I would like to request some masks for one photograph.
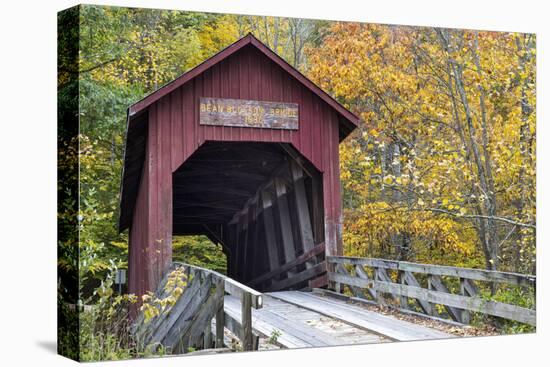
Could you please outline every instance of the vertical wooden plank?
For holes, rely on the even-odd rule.
[[[253,206],[248,208],[248,215],[245,216],[247,221],[246,243],[247,243],[245,250],[246,253],[245,258],[245,263],[246,263],[243,275],[243,281],[245,282],[250,279],[250,272],[253,265],[252,249],[254,248],[253,238],[254,230],[254,221],[252,220],[252,216]]]
[[[149,236],[149,228],[148,224],[149,216],[149,168],[150,156],[149,152],[150,148],[147,144],[144,166],[140,180],[137,199],[130,231],[129,262],[129,275],[128,292],[138,295],[138,299],[145,293],[149,287],[148,282],[148,274],[140,269],[147,269],[149,265],[149,259],[146,252]],[[132,310],[132,316],[137,316],[137,307]]]
[[[330,122],[328,128],[330,132],[328,141],[327,142],[331,153],[330,158],[329,174],[330,178],[331,192],[329,205],[330,207],[330,218],[329,223],[331,226],[330,232],[331,236],[328,242],[329,255],[331,254],[342,256],[342,210],[339,165],[338,130],[337,117],[334,111],[329,110],[328,116],[330,117]],[[325,202],[325,209],[327,204]]]
[[[267,245],[263,239],[266,235],[265,228],[264,213],[262,209],[258,214],[257,221],[258,225],[258,229],[257,240],[256,242],[259,246],[255,254],[255,258],[256,270],[257,273],[255,277],[266,272],[270,270],[268,255],[267,251],[265,250]],[[263,204],[259,203],[259,208],[263,208]]]
[[[223,295],[222,293],[221,305],[218,309],[216,313],[216,332],[215,347],[218,348],[222,348],[224,345],[224,332],[225,316],[223,299]]]
[[[313,114],[312,107],[313,109],[312,101],[313,97],[311,92],[304,88],[301,89],[302,97],[302,104],[300,107],[299,115],[304,115],[304,122],[300,128],[301,132],[300,137],[300,149],[306,157],[311,160],[312,154],[312,148],[311,144],[312,130],[313,121],[316,120]]]
[[[275,239],[275,228],[273,216],[273,204],[272,200],[271,195],[268,190],[261,191],[261,197],[263,212],[263,218],[266,242],[268,259],[269,263],[269,271],[273,270],[279,267],[279,258],[277,246]]]
[[[298,218],[298,224],[300,232],[301,242],[302,248],[304,252],[311,250],[314,246],[313,235],[312,231],[308,205],[307,194],[305,189],[303,171],[295,161],[291,161],[291,169],[296,207],[296,211]],[[305,267],[309,268],[312,266],[312,262],[307,262]]]
[[[301,92],[301,87],[298,82],[294,79],[287,75],[286,76],[290,82],[290,91],[292,99],[292,102],[297,103],[302,107],[303,103]],[[292,136],[291,137],[291,141],[294,146],[299,150],[301,150],[300,137],[304,130],[300,129],[297,133],[295,132],[291,132]],[[306,116],[303,112],[303,108],[299,108],[299,122],[300,126],[308,122]]]
[[[252,236],[251,240],[250,262],[251,266],[249,268],[249,276],[248,280],[253,279],[259,274],[258,270],[257,253],[261,250],[259,246],[259,228],[260,226],[258,222],[259,206],[259,202],[256,202],[252,210],[252,219],[253,226],[251,232]]]
[[[198,109],[198,98],[195,98],[195,80],[191,80],[188,84],[183,86],[181,95],[182,103],[183,118],[180,125],[182,125],[183,153],[183,157],[176,168],[180,166],[195,150],[198,146],[198,123],[195,119],[198,114],[195,110]]]
[[[333,143],[334,155],[333,165],[335,170],[334,175],[335,184],[333,188],[335,192],[334,195],[334,203],[335,217],[337,218],[336,235],[336,246],[335,253],[341,257],[343,254],[343,249],[342,236],[343,228],[342,205],[342,192],[340,176],[339,141],[339,136],[338,119],[334,110],[332,113],[334,127],[333,125],[334,137]]]
[[[221,90],[220,64],[216,64],[212,66],[211,81],[212,91],[211,96],[215,98],[216,97],[220,98]],[[221,140],[221,130],[224,128],[221,126],[212,126],[212,134],[211,139],[217,141]]]
[[[213,75],[213,68],[205,70],[203,74],[203,92],[205,97],[213,97],[213,84],[212,82],[213,78],[212,73]],[[203,126],[204,130],[204,141],[213,140],[214,138],[214,126]]]
[[[284,259],[286,263],[293,261],[296,257],[296,251],[292,234],[289,208],[287,195],[288,195],[286,187],[283,181],[279,178],[275,178],[275,185],[277,200],[277,205],[280,225],[284,256]],[[289,278],[294,272],[290,271],[287,274]]]
[[[243,351],[249,351],[253,350],[252,320],[252,303],[251,294],[247,292],[242,292],[241,299],[241,322],[243,333],[242,337]]]
[[[281,75],[278,69],[278,66],[273,63],[274,62],[269,61],[269,70],[270,91],[271,101],[282,101],[282,88]],[[285,139],[284,137],[285,131],[282,129],[277,132],[277,141],[284,141]]]
[[[212,338],[212,334],[211,325],[212,324],[208,323],[203,333],[203,349],[208,349],[212,348],[213,341]]]
[[[172,249],[173,217],[172,176],[171,137],[173,134],[171,120],[171,103],[172,99],[166,97],[162,99],[161,109],[162,107],[162,118],[160,122],[160,159],[161,163],[159,175],[160,180],[159,185],[159,201],[158,203],[159,219],[160,257],[160,261],[156,283],[153,290],[155,290],[158,284],[161,280],[172,262]]]
[[[240,64],[240,74],[241,78],[240,89],[240,94],[242,99],[249,99],[253,100],[258,99],[258,82],[259,76],[257,70],[257,63],[254,58],[251,52],[247,50],[246,54],[243,54],[243,56],[246,61]],[[242,140],[247,141],[251,140],[251,133],[250,128],[242,128]],[[243,95],[248,95],[250,98],[243,97]]]
[[[194,123],[198,132],[197,133],[197,147],[203,144],[205,140],[206,132],[205,130],[207,126],[199,125],[198,121],[199,119],[199,115],[198,110],[193,109],[194,113]],[[205,75],[203,74],[199,74],[195,79],[196,91],[196,95],[202,97],[209,96],[206,94],[204,81]]]
[[[225,279],[219,277],[217,280],[215,297],[216,299],[216,312],[215,316],[216,322],[215,345],[216,348],[220,348],[223,347],[224,339],[224,306],[225,284]],[[212,321],[208,322],[208,327],[211,335],[211,322]]]
[[[288,75],[285,73],[281,72],[282,84],[282,101],[285,102],[294,102],[293,96],[292,93],[292,82]],[[287,131],[286,141],[292,141],[295,134],[291,131]]]
[[[184,149],[183,145],[182,124],[182,100],[181,96],[182,88],[177,88],[174,92],[170,94],[170,116],[171,132],[170,136],[171,162],[171,169],[172,171],[176,170],[183,160],[183,153]]]
[[[224,60],[220,65],[221,71],[220,80],[221,96],[224,98],[230,98],[229,85],[229,64],[228,60]],[[224,141],[230,141],[232,137],[232,127],[227,127],[222,129],[222,133],[221,140]]]
[[[242,56],[244,51],[241,51],[229,59],[228,59],[230,66],[230,98],[238,99],[242,99],[241,88],[240,83],[242,83],[241,69],[241,65],[244,61]],[[242,127],[235,128],[234,126],[232,134],[232,138],[236,141],[241,140],[242,136]]]
[[[328,261],[326,262],[327,270],[327,274],[330,273],[334,273],[336,272],[335,265],[333,262]],[[327,288],[330,289],[335,290],[335,282],[331,280],[328,280],[327,284]]]
[[[320,177],[316,176],[312,178],[312,208],[313,218],[312,216],[313,225],[312,229],[313,231],[314,243],[317,244],[324,242],[324,211],[322,195],[322,181]]]
[[[321,163],[321,159],[322,149],[319,149],[319,147],[323,146],[324,142],[321,138],[322,136],[322,126],[316,126],[312,132],[312,159],[311,157],[312,163],[318,167]],[[314,114],[316,117],[321,116],[322,112],[322,101],[315,97],[314,102]]]
[[[249,208],[245,208],[245,212],[241,215],[239,220],[241,223],[241,239],[242,237],[241,246],[241,258],[242,260],[239,265],[238,275],[240,281],[244,281],[246,273],[246,270],[248,262],[247,256],[248,248],[248,231],[249,227],[248,216],[248,212]]]
[[[247,263],[245,275],[245,281],[251,280],[251,275],[254,265],[254,257],[253,253],[256,247],[255,234],[256,228],[255,215],[257,203],[250,206],[248,210],[248,214],[247,218],[248,222],[247,245]]]
[[[158,102],[154,104],[151,115],[154,119],[150,120],[149,125],[149,137],[148,142],[151,148],[149,153],[151,158],[149,167],[150,177],[150,199],[148,204],[149,210],[149,218],[147,223],[149,230],[149,236],[147,244],[146,255],[149,260],[147,270],[149,278],[148,284],[152,291],[156,283],[158,263],[159,263],[158,248],[159,241],[158,234],[158,215],[159,177],[159,168],[160,152],[159,120],[160,114]]]
[[[241,231],[241,224],[239,220],[235,226],[235,244],[233,273],[233,277],[237,280],[239,280],[239,276],[238,273],[242,255],[241,250],[241,236],[242,238]]]
[[[338,273],[343,274],[345,270],[341,264],[335,264],[334,271],[336,273]],[[335,282],[334,286],[337,293],[342,293],[343,287],[341,283],[339,282]]]
[[[237,248],[238,256],[238,261],[236,262],[235,279],[240,282],[244,282],[244,277],[246,272],[245,265],[244,265],[247,261],[246,247],[247,241],[248,232],[247,228],[248,224],[246,221],[246,216],[240,215],[238,218],[238,225],[237,229],[238,235],[238,239],[237,243],[238,249]]]

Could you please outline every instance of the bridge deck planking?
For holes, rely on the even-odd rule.
[[[305,292],[291,291],[283,291],[279,292],[269,293],[270,296],[278,299],[319,313],[342,321],[356,327],[367,330],[397,341],[405,341],[450,338],[454,336],[453,335],[442,332],[401,320],[396,319],[392,317],[378,314],[357,306],[349,304],[343,301],[320,296]]]
[[[266,337],[270,337],[274,331],[278,330],[276,326],[272,325],[263,318],[259,317],[257,313],[253,309],[252,314],[252,328],[254,332]],[[289,333],[282,333],[277,339],[277,344],[285,348],[298,348],[311,347],[312,344],[300,339]],[[239,300],[231,296],[225,296],[224,303],[224,311],[236,320],[240,319],[241,312]]]
[[[355,328],[338,321],[319,314],[270,297],[269,304],[281,303],[283,307],[276,308],[272,307],[265,308],[264,312],[267,312],[279,319],[284,319],[284,323],[313,338],[327,345],[325,346],[350,344],[353,340],[358,339],[363,343],[368,343],[381,342],[380,337],[356,328]]]
[[[320,314],[274,298],[264,295],[264,304],[262,308],[257,310],[252,310],[252,327],[255,332],[269,338],[275,330],[280,332],[276,343],[284,348],[300,348],[307,347],[375,343],[386,342],[391,340]],[[240,307],[239,300],[231,296],[225,296],[225,311],[237,320],[240,315]]]

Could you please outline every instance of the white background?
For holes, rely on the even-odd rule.
[[[0,83],[0,346],[0,365],[66,366],[74,363],[55,354],[56,318],[56,12],[78,3],[73,1],[36,1],[8,0],[2,2],[0,10]],[[409,366],[497,366],[548,365],[550,343],[548,297],[548,204],[548,161],[550,141],[547,123],[549,94],[548,62],[549,17],[543,1],[484,1],[480,0],[440,1],[354,1],[348,0],[317,1],[293,0],[250,1],[194,0],[189,1],[92,1],[88,3],[248,14],[286,16],[384,23],[529,32],[537,32],[537,78],[538,100],[537,107],[538,221],[538,331],[536,335],[527,335],[475,338],[426,342],[417,342],[256,353],[242,353],[217,356],[167,358],[163,359],[99,363],[95,365],[142,366],[240,365],[245,366],[274,365],[291,367],[299,363],[338,366],[343,364],[357,366],[392,366],[398,364]]]

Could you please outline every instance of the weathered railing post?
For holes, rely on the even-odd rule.
[[[215,347],[218,348],[223,348],[224,346],[224,327],[225,321],[224,304],[225,303],[221,302],[221,307],[218,308],[215,319],[216,319],[216,330]]]
[[[428,273],[427,276],[427,284],[428,290],[433,291],[435,290],[435,287],[433,285],[433,275]],[[438,316],[438,312],[435,303],[430,302],[431,307],[431,311],[430,316]]]
[[[336,272],[336,264],[332,262],[329,261],[328,260],[326,265],[327,267],[327,272],[337,273]],[[330,289],[334,289],[332,290],[337,291],[336,286],[336,282],[328,280],[328,288]],[[338,288],[338,292],[339,294],[339,290]]]
[[[374,274],[373,278],[375,282],[378,281],[382,281],[384,280],[380,272],[380,270],[378,267],[374,266],[371,268],[373,268]],[[378,293],[377,296],[377,301],[379,305],[386,305],[386,303],[384,297],[381,293]]]
[[[241,322],[242,328],[242,342],[244,351],[249,351],[253,350],[252,318],[252,301],[251,294],[245,291],[241,294],[241,312],[242,318]]]
[[[401,296],[400,299],[400,307],[405,310],[407,310],[409,309],[408,302],[408,297],[406,296]],[[398,275],[400,284],[405,285],[407,285],[406,278],[406,272],[402,270],[399,270]]]
[[[203,338],[203,347],[204,349],[208,349],[212,347],[212,334],[211,325],[209,322],[205,328]]]

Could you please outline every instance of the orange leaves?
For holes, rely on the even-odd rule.
[[[488,197],[479,169],[491,169],[499,215],[517,218],[516,207],[521,200],[522,215],[532,217],[534,203],[524,191],[534,186],[535,115],[530,112],[535,103],[534,78],[534,47],[529,48],[533,41],[526,35],[491,32],[459,31],[455,30],[442,32],[435,29],[338,23],[332,26],[321,47],[310,49],[308,76],[362,117],[364,126],[342,145],[341,161],[342,179],[346,212],[345,225],[351,233],[344,232],[351,251],[363,252],[366,256],[387,255],[395,236],[406,234],[412,236],[412,245],[418,252],[427,245],[463,254],[473,251],[481,242],[473,229],[477,222],[463,217],[485,207]],[[431,208],[449,211],[451,215],[420,211]],[[481,152],[479,166],[474,157],[474,148]]]

